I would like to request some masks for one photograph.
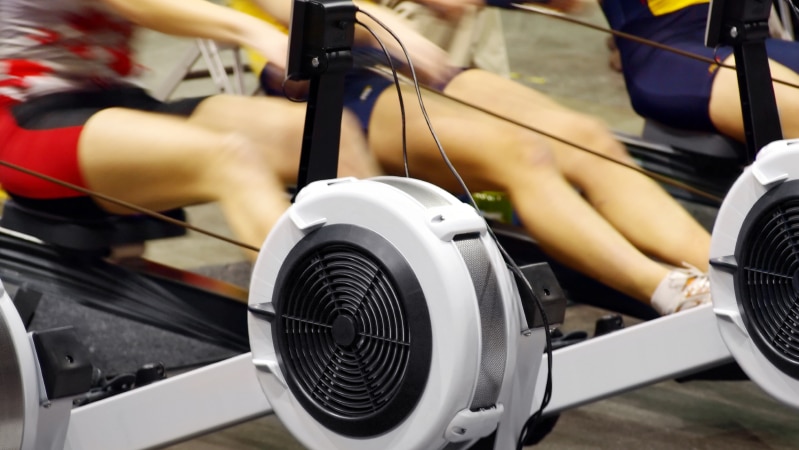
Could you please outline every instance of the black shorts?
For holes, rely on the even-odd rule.
[[[364,132],[368,132],[370,118],[376,102],[380,95],[387,88],[393,85],[394,81],[387,78],[368,69],[354,69],[347,74],[345,78],[345,84],[344,107],[356,115],[360,122]]]

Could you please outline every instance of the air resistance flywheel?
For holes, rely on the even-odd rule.
[[[485,220],[472,208],[438,187],[410,178],[380,177],[367,180],[347,178],[313,182],[303,189],[267,238],[255,265],[250,292],[250,336],[253,358],[263,390],[282,423],[306,446],[313,449],[414,449],[459,448],[504,426],[517,429],[530,413],[534,369],[541,358],[518,358],[522,339],[523,317],[516,286],[494,241],[488,235]],[[501,420],[511,409],[519,412],[513,420]],[[523,382],[516,379],[518,372],[529,374]],[[515,395],[512,390],[522,387],[526,393]]]
[[[741,368],[759,385],[775,397],[795,407],[799,407],[799,141],[786,140],[772,143],[760,151],[755,162],[745,170],[730,190],[721,207],[712,233],[710,277],[714,311],[718,318],[722,337]]]

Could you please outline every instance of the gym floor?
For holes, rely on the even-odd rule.
[[[799,448],[799,414],[770,398],[750,381],[681,383],[667,381],[565,412],[554,430],[537,448],[546,449],[786,449]],[[504,11],[503,23],[513,77],[556,98],[569,107],[603,118],[613,129],[633,134],[640,134],[642,122],[630,108],[621,75],[609,68],[605,34],[553,19],[521,12]],[[300,445],[282,426],[274,415],[215,432],[169,448],[176,450],[198,450],[301,449]],[[187,237],[153,243],[148,247],[147,256],[157,261],[189,270],[202,270],[211,267],[240,267],[245,263],[237,247],[191,232]],[[140,41],[141,59],[149,69],[144,82],[150,87],[162,86],[166,74],[185,51],[193,45],[193,41],[169,38],[155,33],[144,33]],[[191,223],[220,233],[228,233],[220,212],[213,204],[188,209]],[[564,329],[593,331],[594,320],[606,312],[584,305],[576,305],[569,308]],[[214,86],[207,79],[182,82],[173,97],[214,93]],[[587,4],[580,15],[582,19],[604,26],[604,20],[595,4]],[[627,327],[635,324],[634,320],[626,318]]]

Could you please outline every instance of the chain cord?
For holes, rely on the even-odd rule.
[[[60,180],[38,172],[19,166],[15,164],[0,160],[0,165],[44,180],[89,196],[109,202],[171,224],[185,228],[237,246],[241,248],[258,252],[259,248],[219,234],[194,226],[186,222],[169,217],[165,215],[120,199],[116,198]]]
[[[719,202],[723,199],[667,176],[656,173],[626,162],[617,160],[578,144],[486,109],[448,95],[424,85],[419,85],[427,92],[437,95],[539,134],[548,138],[573,147],[640,173],[655,180],[684,190],[700,197]],[[158,212],[88,189],[84,188],[5,161],[0,160],[0,165],[107,202],[112,203],[162,221],[191,230],[218,240],[226,242],[241,248],[258,252],[259,248],[167,216]],[[633,35],[593,24],[558,12],[523,4],[511,4],[517,10],[545,16],[609,34],[710,64],[715,64],[722,68],[735,70],[734,66],[720,62],[714,59],[691,53]],[[799,85],[782,80],[772,78],[772,82],[799,89]]]

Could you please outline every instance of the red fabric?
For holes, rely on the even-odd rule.
[[[85,188],[86,186],[78,165],[78,141],[83,127],[79,126],[40,130],[28,130],[19,127],[9,110],[9,104],[0,106],[0,160]],[[82,196],[82,193],[33,176],[5,166],[0,166],[0,184],[7,192],[31,198],[45,199]]]

